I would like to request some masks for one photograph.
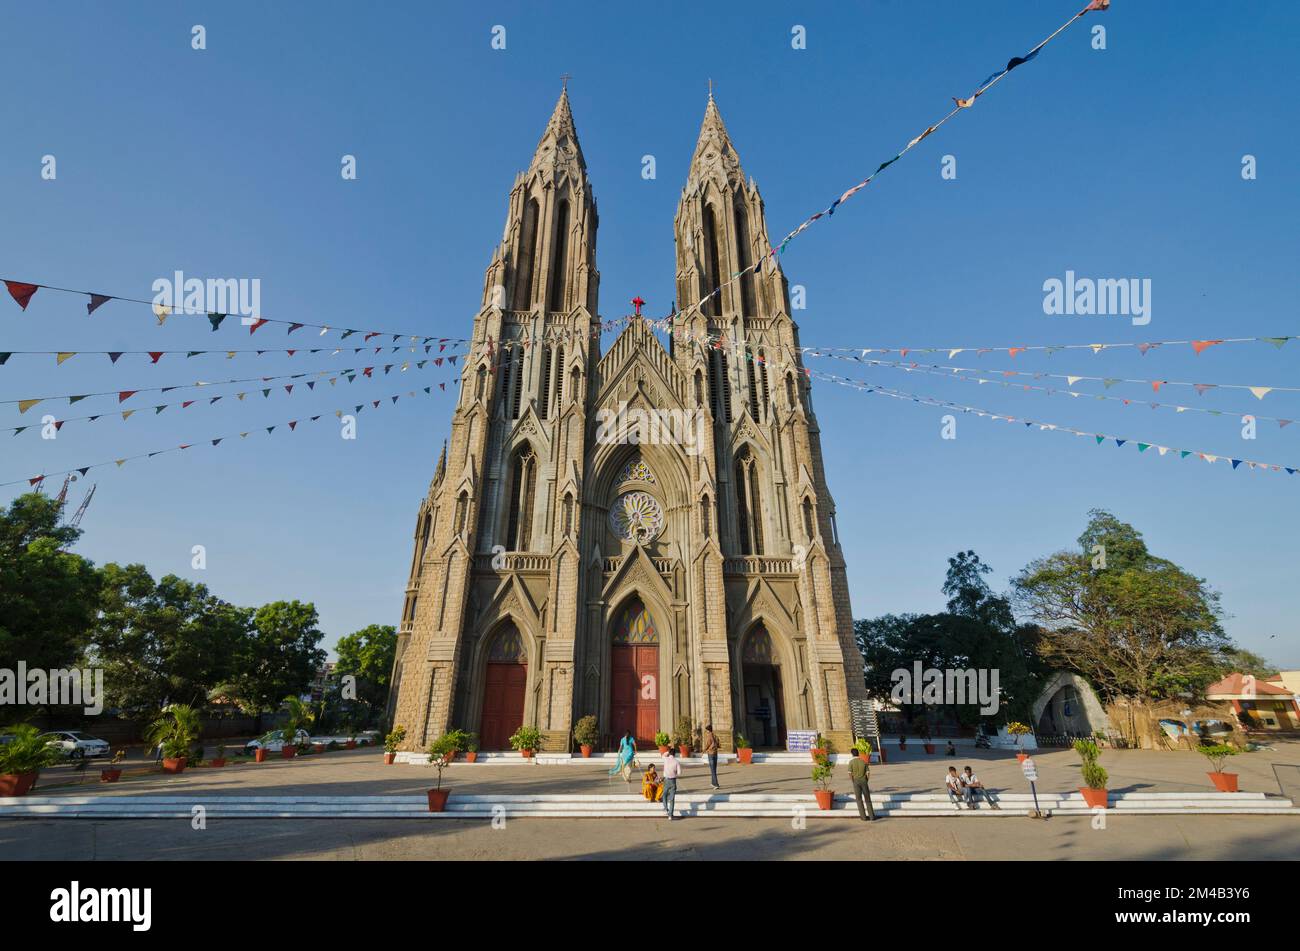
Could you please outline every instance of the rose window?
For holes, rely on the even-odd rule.
[[[663,527],[663,511],[658,501],[647,492],[635,491],[623,494],[617,498],[610,512],[610,522],[613,529],[620,538],[629,541],[648,542],[659,535]]]

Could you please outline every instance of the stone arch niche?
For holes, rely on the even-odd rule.
[[[529,674],[528,651],[524,635],[511,618],[499,623],[483,642],[476,681],[482,685],[479,705],[478,730],[481,746],[485,751],[510,749],[509,738],[526,720],[529,692]]]
[[[785,682],[782,653],[776,647],[772,633],[763,622],[759,620],[739,640],[737,655],[737,669],[739,684],[736,717],[737,730],[756,748],[784,748],[788,726]]]

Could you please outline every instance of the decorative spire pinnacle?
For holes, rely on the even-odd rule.
[[[712,94],[712,82],[710,79],[710,91],[688,178],[688,189],[696,187],[707,177],[720,178],[738,186],[743,186],[744,178],[738,154],[733,146],[716,102]]]
[[[562,91],[535,152],[530,172],[540,166],[559,167],[573,165],[585,172],[585,161],[579,144],[567,91],[568,74],[564,74]]]

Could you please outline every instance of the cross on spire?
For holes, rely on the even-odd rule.
[[[713,96],[713,81],[710,77],[708,80],[709,100],[712,101],[714,97]]]
[[[572,75],[567,72],[561,75],[562,83],[562,87],[564,91],[567,91],[567,83]]]
[[[638,296],[632,299],[631,302],[635,309],[635,316],[640,317],[641,315],[641,307],[647,303]]]

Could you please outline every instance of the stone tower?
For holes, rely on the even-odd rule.
[[[449,727],[479,733],[484,749],[502,748],[519,725],[536,726],[547,750],[570,750],[572,725],[583,715],[595,716],[604,745],[631,731],[643,746],[687,718],[693,731],[710,721],[728,748],[739,731],[758,747],[783,745],[788,730],[820,730],[846,749],[852,736],[848,699],[864,697],[843,562],[785,279],[774,257],[740,281],[726,283],[770,249],[759,189],[745,178],[715,102],[710,98],[676,218],[678,308],[666,350],[647,321],[633,317],[604,354],[600,354],[595,247],[597,212],[567,98],[562,93],[528,170],[514,181],[504,237],[488,268],[450,436],[419,514],[393,679],[393,719],[408,729],[408,749],[422,748]]]

